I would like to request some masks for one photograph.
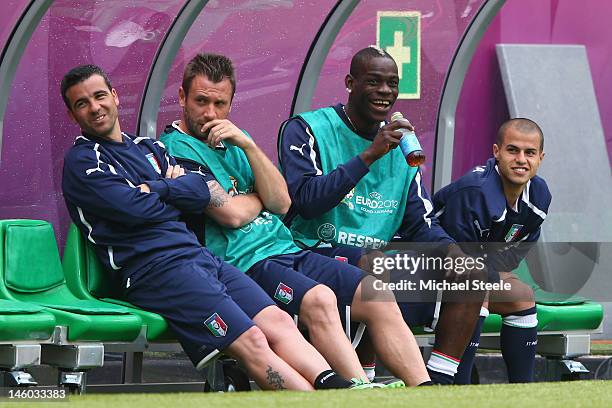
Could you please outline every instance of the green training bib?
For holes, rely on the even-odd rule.
[[[317,218],[308,220],[298,216],[292,221],[291,230],[296,241],[312,246],[322,241],[334,244],[376,249],[384,247],[391,240],[401,224],[405,210],[409,187],[418,169],[409,167],[399,149],[394,149],[371,165],[369,171],[335,208]],[[332,107],[328,107],[298,115],[310,126],[318,145],[323,175],[327,174],[359,154],[369,146],[372,142],[361,137],[348,128]]]
[[[205,238],[207,248],[213,253],[232,265],[245,272],[255,263],[271,256],[296,252],[300,250],[294,243],[290,232],[277,216],[266,211],[262,211],[255,220],[240,228],[234,229],[223,227],[207,216],[205,222]],[[213,150],[207,144],[176,129],[171,133],[166,133],[161,138],[169,153],[175,157],[185,159],[199,163],[207,167],[225,191],[231,195],[252,193],[255,180],[246,156],[243,150],[226,142],[226,150],[218,149]]]

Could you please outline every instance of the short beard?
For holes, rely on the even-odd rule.
[[[183,108],[183,115],[186,127],[188,130],[191,136],[203,141],[207,141],[209,131],[204,133],[200,131],[199,126],[196,122],[192,120],[186,108]]]

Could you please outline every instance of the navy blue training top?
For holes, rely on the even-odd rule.
[[[454,182],[443,188],[433,196],[436,215],[444,229],[458,242],[473,242],[532,243],[537,241],[540,235],[541,225],[546,217],[552,197],[545,181],[540,176],[534,176],[526,185],[515,209],[509,207],[504,193],[501,178],[494,158],[490,158],[484,166],[478,166]],[[494,269],[500,271],[511,271],[516,268],[529,249],[531,245],[497,245],[495,253],[499,254],[492,259]]]
[[[119,143],[88,136],[78,136],[74,144],[65,156],[62,185],[64,197],[70,216],[85,237],[94,244],[99,258],[108,269],[119,272],[124,282],[137,270],[146,270],[160,264],[168,262],[186,250],[201,248],[196,238],[179,219],[181,211],[189,213],[201,213],[209,203],[210,195],[207,184],[211,177],[202,173],[188,172],[183,176],[173,179],[164,178],[168,165],[176,165],[175,159],[167,154],[162,143],[148,138],[129,136],[123,132],[123,142]],[[143,193],[137,186],[144,183],[149,185],[151,193]]]

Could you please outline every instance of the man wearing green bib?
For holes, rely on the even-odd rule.
[[[206,246],[215,254],[249,275],[274,299],[279,307],[295,317],[308,329],[310,340],[337,373],[346,378],[355,378],[357,383],[369,382],[350,343],[342,328],[342,319],[350,326],[350,320],[364,323],[379,336],[373,335],[373,345],[380,358],[393,374],[409,385],[429,384],[429,378],[415,339],[403,319],[397,304],[392,301],[382,302],[364,301],[361,295],[363,286],[375,281],[354,266],[296,247],[290,232],[278,217],[289,209],[290,203],[287,187],[281,174],[249,136],[227,119],[235,89],[234,73],[231,61],[226,57],[210,54],[199,54],[187,64],[178,97],[183,111],[181,119],[167,127],[161,139],[173,156],[186,168],[212,174],[216,180],[210,187],[211,203],[205,211],[204,227],[195,225],[194,230],[200,232]],[[386,291],[378,295],[393,300],[393,293]],[[404,384],[400,380],[392,386]]]
[[[386,120],[398,95],[399,78],[397,66],[391,55],[376,47],[372,46],[361,50],[353,56],[349,74],[344,78],[349,102],[300,114],[286,122],[281,128],[279,136],[279,159],[292,201],[292,206],[284,219],[297,241],[317,252],[333,257],[342,257],[352,264],[367,270],[365,249],[380,250],[398,234],[405,241],[436,244],[444,255],[453,259],[465,256],[454,243],[453,239],[440,227],[433,213],[433,206],[423,185],[419,168],[407,166],[403,153],[397,148],[402,135],[400,128],[414,129],[407,120],[401,119],[387,124]],[[461,357],[478,319],[480,308],[479,298],[485,293],[475,292],[469,301],[442,304],[437,322],[434,350],[427,366],[431,378],[434,383],[451,384]],[[432,322],[433,310],[431,303],[414,305],[399,303],[405,318],[411,324],[422,324],[427,322],[412,319],[420,312]]]

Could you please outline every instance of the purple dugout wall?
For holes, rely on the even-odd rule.
[[[63,74],[74,65],[96,63],[106,70],[119,94],[121,124],[123,131],[136,132],[139,109],[148,74],[162,40],[185,4],[183,0],[135,0],[125,1],[57,0],[52,2],[35,29],[19,63],[9,92],[2,124],[2,148],[0,160],[0,218],[44,218],[54,223],[61,245],[69,220],[63,202],[60,183],[63,154],[80,131],[67,117],[59,92],[59,82]],[[196,52],[205,51],[224,53],[233,59],[237,68],[238,86],[231,118],[250,133],[271,157],[276,158],[276,135],[279,123],[288,117],[300,74],[309,50],[327,16],[336,5],[335,0],[261,1],[209,1],[190,27],[172,64],[160,100],[157,130],[178,117],[177,93],[183,66]],[[584,44],[587,49],[609,152],[612,148],[612,46],[612,27],[606,22],[612,13],[612,4],[605,0],[587,0],[580,2],[569,0],[509,0],[501,9],[482,38],[466,76],[457,108],[453,164],[453,179],[488,157],[496,128],[508,116],[494,49],[496,43],[543,43]],[[406,114],[416,126],[429,159],[424,168],[427,182],[431,185],[433,153],[438,109],[445,79],[460,41],[484,0],[370,0],[358,2],[341,28],[326,57],[313,95],[312,106],[318,107],[346,101],[343,79],[354,51],[376,42],[376,11],[417,10],[421,12],[421,99],[397,101],[396,108]],[[0,47],[5,48],[30,1],[10,0],[0,4]]]

